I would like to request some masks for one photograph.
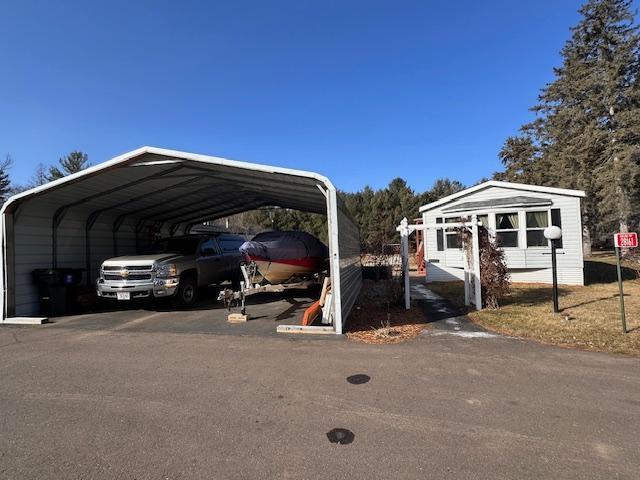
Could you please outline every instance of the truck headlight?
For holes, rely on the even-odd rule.
[[[156,269],[156,273],[158,277],[173,277],[177,275],[177,268],[175,264],[160,264]]]

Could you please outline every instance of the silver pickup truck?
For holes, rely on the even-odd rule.
[[[158,241],[146,254],[111,258],[103,262],[96,284],[97,293],[99,297],[126,301],[143,298],[171,298],[177,308],[189,308],[195,303],[198,293],[198,288],[226,281],[239,282],[241,274],[240,267],[242,256],[238,249],[245,239],[240,235],[220,233],[218,234],[200,234],[166,238]]]

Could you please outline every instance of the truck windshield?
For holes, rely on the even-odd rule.
[[[173,238],[162,239],[158,241],[149,249],[149,253],[176,253],[185,255],[194,254],[196,251],[200,238],[198,237],[191,238],[181,237]]]

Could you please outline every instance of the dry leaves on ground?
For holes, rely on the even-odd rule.
[[[421,309],[415,305],[409,310],[395,306],[388,307],[371,304],[357,306],[350,316],[346,336],[350,340],[371,344],[393,344],[403,342],[416,337],[426,328],[425,317]]]

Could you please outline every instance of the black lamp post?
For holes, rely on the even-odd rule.
[[[553,288],[553,303],[554,313],[559,313],[558,296],[557,271],[557,259],[556,248],[557,242],[562,236],[562,230],[556,226],[549,226],[544,231],[545,238],[549,239],[551,243],[552,268]]]

